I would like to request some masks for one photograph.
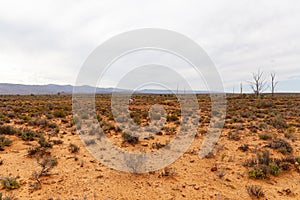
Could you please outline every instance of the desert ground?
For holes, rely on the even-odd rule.
[[[200,111],[198,130],[191,146],[179,159],[164,169],[141,174],[117,171],[109,168],[97,160],[89,153],[80,137],[81,131],[81,118],[73,118],[72,111],[72,95],[59,94],[55,95],[6,95],[0,96],[0,184],[1,199],[102,199],[106,200],[123,199],[212,199],[220,200],[233,199],[300,199],[300,94],[277,94],[273,97],[268,94],[259,97],[249,94],[227,94],[227,107],[224,126],[221,136],[213,150],[204,159],[199,159],[198,154],[210,123],[211,109],[210,95],[197,95]],[[110,108],[111,95],[96,95],[96,102],[97,118],[105,134],[113,143],[121,148],[133,151],[157,151],[165,146],[175,137],[180,125],[181,118],[180,111],[180,105],[174,95],[159,95],[142,94],[133,96],[135,100],[129,107],[130,115],[134,122],[142,126],[149,124],[150,118],[148,112],[151,105],[158,104],[162,105],[167,112],[167,116],[156,116],[154,120],[166,119],[162,131],[150,138],[134,138],[126,136],[116,124]],[[97,134],[97,128],[88,134]]]

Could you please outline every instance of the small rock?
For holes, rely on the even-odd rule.
[[[287,190],[282,190],[288,195],[290,195],[292,193],[290,189],[285,189]]]
[[[211,171],[214,172],[218,170],[217,166],[215,166],[211,168]]]
[[[142,143],[141,145],[145,147],[148,147],[148,143]]]

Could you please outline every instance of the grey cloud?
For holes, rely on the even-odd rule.
[[[0,7],[0,68],[1,72],[0,77],[1,82],[17,82],[21,80],[28,82],[32,77],[37,76],[36,83],[47,83],[51,81],[55,83],[73,84],[80,67],[91,52],[100,44],[107,39],[119,33],[137,28],[152,27],[170,29],[184,34],[198,42],[207,52],[217,66],[222,77],[226,88],[231,90],[233,86],[238,87],[241,80],[245,81],[251,78],[251,73],[260,68],[267,72],[274,70],[279,73],[278,77],[282,82],[290,78],[299,79],[300,72],[299,68],[300,58],[300,28],[298,24],[300,20],[300,2],[296,0],[279,1],[265,0],[258,1],[248,0],[187,1],[176,0],[147,2],[138,0],[132,1],[36,1],[30,0],[28,1],[2,1]],[[114,78],[106,77],[108,82],[113,83]],[[26,73],[26,79],[21,71],[31,71]],[[118,70],[112,72],[118,74]]]

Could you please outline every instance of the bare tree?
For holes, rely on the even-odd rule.
[[[243,95],[243,83],[241,81],[240,86],[240,94]]]
[[[266,80],[264,76],[264,73],[259,70],[258,71],[257,73],[253,73],[252,75],[253,81],[249,81],[250,86],[254,93],[257,97],[267,88],[267,84]]]
[[[270,76],[271,74],[271,88],[272,96],[274,96],[276,85],[277,87],[278,81],[275,81],[276,75],[276,73],[275,72],[271,72]]]

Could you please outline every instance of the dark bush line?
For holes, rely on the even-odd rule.
[[[9,125],[1,125],[0,128],[0,135],[15,135],[21,138],[22,140],[27,141],[32,141],[40,137],[41,137],[41,133],[38,133],[32,130],[26,128],[22,129],[18,128],[14,128],[13,126]]]
[[[300,157],[289,157],[278,159],[280,158],[271,158],[268,150],[265,150],[262,152],[257,153],[256,158],[252,159],[246,160],[244,164],[243,163],[244,167],[252,167],[252,168],[248,173],[249,177],[251,178],[260,179],[264,179],[268,177],[268,174],[275,175],[273,176],[278,176],[282,171],[286,171],[290,170],[291,165],[295,165],[295,164],[300,162]]]

